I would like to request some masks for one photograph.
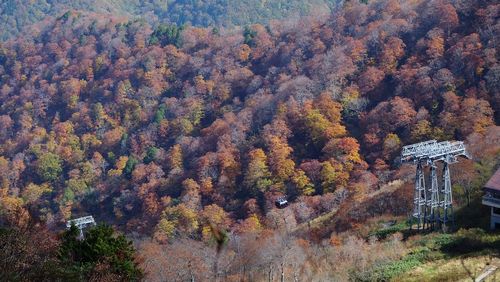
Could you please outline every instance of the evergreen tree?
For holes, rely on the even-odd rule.
[[[156,159],[159,149],[155,147],[149,147],[147,150],[146,155],[143,160],[144,163],[147,164],[148,164],[156,160]]]
[[[155,29],[150,38],[149,42],[151,45],[160,44],[162,47],[168,45],[173,45],[177,47],[181,47],[181,34],[184,28],[183,26],[178,27],[176,24],[161,24]]]
[[[112,227],[105,225],[99,225],[88,230],[83,239],[79,238],[79,229],[73,226],[62,234],[61,245],[59,251],[59,258],[65,267],[67,272],[72,274],[76,279],[87,280],[91,278],[131,281],[138,281],[142,276],[142,272],[135,261],[135,250],[131,242],[126,239],[123,235],[115,235]]]

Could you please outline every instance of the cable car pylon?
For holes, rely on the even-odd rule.
[[[401,163],[407,163],[416,164],[416,175],[415,184],[413,220],[417,221],[417,230],[430,229],[435,229],[440,226],[446,231],[449,223],[454,224],[453,211],[453,202],[450,171],[450,164],[458,162],[458,157],[462,156],[468,158],[470,158],[466,150],[465,144],[461,141],[449,141],[437,142],[435,139],[410,145],[404,146],[401,153]],[[442,182],[438,180],[437,165],[442,162],[443,164]],[[425,168],[430,166],[429,185],[426,185]]]

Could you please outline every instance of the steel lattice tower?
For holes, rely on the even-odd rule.
[[[96,224],[95,220],[94,220],[93,216],[84,216],[86,217],[76,218],[78,219],[69,220],[66,225],[67,229],[68,229],[73,225],[74,225],[78,228],[80,233],[79,238],[81,239],[85,238],[84,237],[83,229],[89,226],[95,226]]]
[[[449,165],[456,162],[459,156],[469,157],[463,142],[457,141],[444,141],[439,143],[435,140],[432,140],[410,145],[404,146],[401,155],[401,159],[402,163],[412,163],[417,165],[416,170],[414,206],[413,218],[417,220],[417,229],[435,228],[441,225],[445,230],[449,222],[453,222],[453,202],[450,171]],[[438,180],[437,165],[442,162],[443,164],[442,182]],[[425,176],[425,169],[428,165],[430,169],[429,181],[430,185],[426,185]]]

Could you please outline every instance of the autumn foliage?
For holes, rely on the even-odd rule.
[[[274,235],[259,234],[267,228],[293,228],[348,201],[356,201],[398,175],[394,173],[401,145],[431,139],[467,139],[480,144],[482,135],[498,129],[500,113],[500,65],[498,61],[499,5],[492,1],[419,1],[371,1],[367,4],[350,1],[326,18],[304,18],[299,21],[272,21],[266,26],[255,24],[242,29],[216,29],[164,25],[154,28],[145,22],[73,12],[45,22],[45,27],[19,38],[0,43],[0,214],[7,221],[22,221],[29,215],[55,228],[74,216],[91,213],[100,219],[111,221],[124,230],[150,236],[162,244],[182,238],[213,243],[214,235],[230,231],[275,240]],[[293,204],[288,210],[280,211],[273,207],[274,199],[285,194]],[[299,248],[300,242],[293,241],[289,248]]]

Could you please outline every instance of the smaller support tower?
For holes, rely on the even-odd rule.
[[[96,224],[95,220],[94,220],[93,216],[84,216],[86,217],[76,218],[78,219],[69,220],[66,225],[67,229],[70,229],[72,225],[74,225],[79,229],[80,233],[80,239],[82,239],[84,238],[83,229],[88,227],[89,226],[95,226]]]

